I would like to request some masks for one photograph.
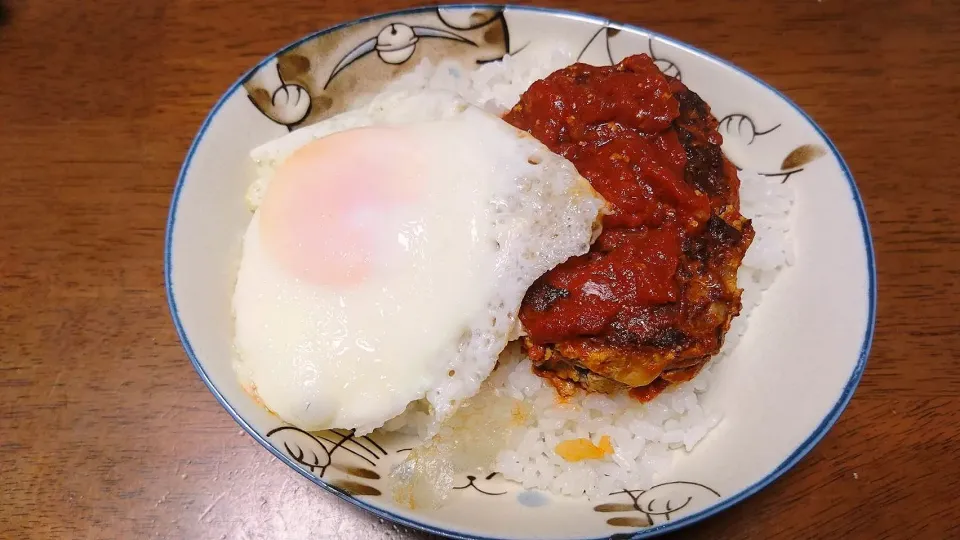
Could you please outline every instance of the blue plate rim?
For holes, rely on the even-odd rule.
[[[600,25],[610,25],[647,34],[704,59],[718,63],[748,77],[774,94],[790,106],[813,127],[826,143],[839,164],[852,194],[862,229],[868,276],[868,304],[867,323],[858,360],[837,401],[815,430],[778,466],[760,480],[717,504],[683,517],[631,533],[621,533],[613,536],[634,540],[656,536],[683,528],[722,512],[750,497],[773,482],[792,468],[815,447],[836,422],[850,401],[863,375],[874,337],[877,299],[877,282],[874,246],[864,204],[849,167],[833,142],[816,122],[788,97],[762,80],[731,62],[689,44],[640,26],[614,22],[601,17],[568,10],[507,4],[438,4],[380,13],[332,26],[305,36],[270,54],[236,80],[221,96],[205,118],[191,144],[179,173],[173,193],[166,227],[164,247],[164,274],[167,302],[178,337],[195,370],[219,403],[242,428],[279,460],[322,488],[342,499],[382,518],[430,533],[463,540],[499,540],[491,537],[460,533],[413,520],[375,506],[330,485],[301,468],[290,458],[274,447],[242,418],[218,390],[204,370],[195,354],[181,322],[173,292],[171,248],[179,196],[195,152],[210,123],[227,100],[258,69],[282,53],[308,40],[364,22],[388,17],[415,14],[441,9],[501,9],[543,13]],[[583,540],[604,540],[614,537],[606,535]]]

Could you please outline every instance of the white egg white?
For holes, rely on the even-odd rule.
[[[295,277],[273,258],[261,238],[260,215],[256,210],[245,235],[234,297],[236,364],[241,381],[282,419],[307,430],[343,428],[366,434],[402,412],[412,402],[424,399],[436,424],[454,412],[458,403],[476,393],[517,327],[517,313],[525,291],[537,277],[568,258],[586,252],[604,203],[568,161],[551,153],[536,140],[453,95],[439,92],[411,94],[399,93],[380,96],[369,105],[297,131],[257,149],[251,154],[258,165],[258,176],[247,196],[254,209],[269,192],[272,173],[293,151],[316,138],[347,129],[386,124],[397,126],[406,141],[415,141],[422,154],[408,158],[416,162],[426,188],[422,197],[384,218],[384,226],[409,231],[361,284],[342,288],[317,285]]]

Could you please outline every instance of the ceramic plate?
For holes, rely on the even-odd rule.
[[[174,192],[167,231],[165,261],[167,291],[173,319],[190,360],[215,396],[244,429],[278,458],[326,490],[387,519],[440,534],[464,538],[642,538],[678,528],[717,513],[758,491],[789,469],[821,439],[847,404],[863,371],[872,335],[876,297],[872,247],[864,209],[850,173],[833,144],[807,115],[773,88],[721,59],[648,30],[575,13],[529,8],[493,6],[451,6],[415,9],[363,18],[307,36],[262,61],[230,87],[209,113],[189,151]],[[690,453],[676,452],[671,472],[654,485],[637,485],[597,500],[561,497],[525,490],[500,478],[495,471],[457,478],[455,494],[441,510],[409,510],[394,504],[386,488],[388,470],[403,456],[411,441],[338,432],[308,433],[282,423],[253,402],[240,387],[231,368],[232,343],[231,296],[241,236],[250,218],[243,196],[253,176],[247,153],[259,144],[344,110],[356,94],[375,91],[424,60],[454,59],[467,67],[522,51],[533,42],[561,41],[585,62],[606,66],[634,53],[649,53],[663,70],[679,78],[708,102],[720,123],[725,152],[735,164],[793,184],[797,196],[792,228],[797,259],[766,294],[740,347],[750,347],[750,354],[718,366],[718,376],[706,399],[723,411],[724,421]]]

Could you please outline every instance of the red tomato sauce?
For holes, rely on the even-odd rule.
[[[533,84],[503,120],[530,133],[556,153],[566,157],[608,202],[610,214],[603,217],[603,232],[586,255],[572,258],[540,279],[559,293],[551,299],[549,313],[535,302],[524,304],[519,316],[532,341],[537,344],[552,343],[581,336],[599,334],[616,321],[628,326],[643,325],[629,330],[638,335],[650,334],[673,325],[680,310],[657,308],[680,301],[677,273],[684,237],[701,231],[711,215],[710,197],[683,180],[688,159],[675,130],[668,129],[679,114],[679,106],[666,79],[646,54],[629,57],[612,69],[575,64]]]

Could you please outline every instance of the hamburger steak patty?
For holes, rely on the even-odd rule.
[[[636,399],[649,400],[671,383],[690,380],[720,348],[732,320],[742,309],[736,274],[754,234],[751,223],[739,213],[739,181],[735,167],[723,156],[717,123],[706,103],[679,80],[662,74],[648,55],[635,55],[607,68],[575,63],[533,84],[503,119],[537,138],[553,151],[569,159],[609,203],[602,233],[587,254],[566,261],[537,280],[526,294],[519,316],[527,332],[523,344],[538,374],[551,380],[563,396],[578,388],[607,393],[627,388]]]

